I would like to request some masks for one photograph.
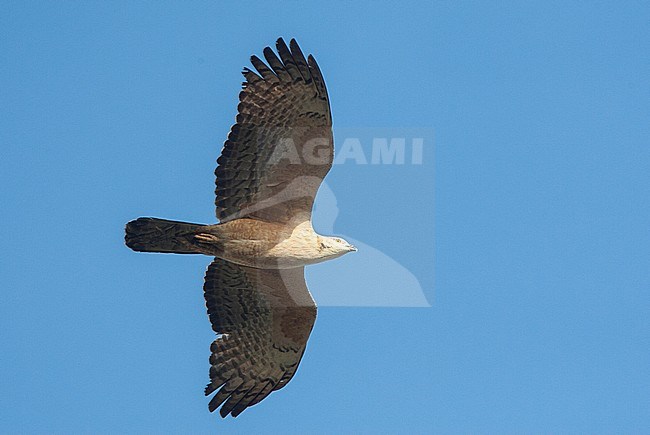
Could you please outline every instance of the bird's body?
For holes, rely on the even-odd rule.
[[[127,245],[136,251],[151,252],[195,253],[212,256],[244,266],[268,269],[285,269],[305,266],[335,258],[356,249],[339,239],[320,235],[314,231],[311,220],[299,216],[295,220],[283,224],[243,218],[212,225],[204,225],[170,221],[154,218],[140,218],[127,224]],[[178,245],[165,249],[156,241],[177,242],[183,240],[186,252],[180,252]],[[182,232],[171,235],[168,233],[178,230]]]
[[[211,345],[210,382],[204,391],[207,396],[217,391],[208,406],[211,412],[221,406],[220,414],[235,416],[285,385],[294,375],[302,356],[316,317],[316,306],[305,284],[304,266],[335,258],[357,249],[340,238],[318,235],[312,227],[311,212],[316,192],[333,163],[333,143],[329,100],[320,69],[311,55],[305,58],[294,39],[289,46],[281,38],[277,42],[278,57],[269,46],[263,50],[268,65],[255,56],[250,59],[257,72],[244,68],[245,81],[239,97],[238,115],[225,143],[216,170],[216,213],[219,224],[204,225],[153,218],[140,218],[127,223],[125,242],[134,251],[208,255],[215,257],[205,275],[204,292],[209,318],[218,337]]]
[[[336,250],[329,249],[329,237],[318,235],[314,230],[310,220],[304,220],[287,225],[280,225],[273,223],[256,221],[244,218],[211,227],[205,244],[210,247],[215,246],[217,250],[213,255],[240,265],[252,267],[272,269],[285,269],[305,266],[335,258],[350,251],[346,249]],[[202,238],[202,233],[196,237]]]

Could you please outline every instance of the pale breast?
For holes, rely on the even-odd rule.
[[[315,263],[321,261],[322,256],[319,247],[318,236],[314,231],[310,221],[306,221],[296,226],[292,231],[289,237],[280,241],[266,253],[267,257],[275,260],[280,264],[291,265],[287,267],[296,267]]]
[[[216,256],[235,263],[251,267],[280,269],[298,267],[323,261],[322,254],[319,248],[318,236],[314,231],[310,221],[304,221],[294,226],[289,226],[249,219],[240,219],[217,225],[214,229],[215,234],[220,238],[220,249]]]

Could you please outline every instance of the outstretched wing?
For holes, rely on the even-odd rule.
[[[260,402],[273,391],[282,388],[294,375],[301,359],[316,317],[316,306],[305,284],[303,268],[275,270],[244,267],[221,259],[215,258],[206,271],[204,290],[209,317],[214,331],[221,335],[211,344],[210,371],[210,382],[204,391],[207,396],[219,389],[209,403],[209,411],[213,411],[223,404],[219,412],[223,418],[230,413],[234,418],[248,407]]]
[[[279,56],[268,46],[263,51],[268,65],[254,55],[250,59],[257,73],[247,68],[242,72],[246,80],[239,96],[238,115],[225,143],[216,170],[216,214],[221,223],[245,216],[268,221],[285,223],[300,215],[310,216],[314,198],[323,179],[331,167],[333,158],[332,122],[327,92],[319,67],[311,54],[306,60],[295,40],[290,40],[290,49],[281,37],[276,44]]]

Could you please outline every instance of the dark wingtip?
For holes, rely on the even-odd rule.
[[[220,403],[217,403],[215,400],[216,395],[215,397],[211,398],[213,399],[209,402],[208,406],[209,412],[213,412],[219,407]]]
[[[263,49],[263,55],[264,53],[265,57],[267,56],[273,56],[276,54],[272,51],[274,50],[270,47],[268,46]]]

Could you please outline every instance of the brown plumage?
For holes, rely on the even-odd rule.
[[[126,245],[137,251],[211,255],[215,258],[206,271],[204,291],[209,318],[218,337],[211,346],[210,381],[205,390],[206,396],[216,392],[209,404],[209,411],[222,407],[219,414],[235,416],[285,385],[294,375],[302,356],[316,317],[316,306],[305,284],[304,266],[335,258],[356,249],[342,239],[315,234],[311,224],[311,211],[318,188],[332,165],[333,149],[330,107],[323,77],[313,56],[305,58],[294,39],[288,46],[279,38],[276,53],[268,47],[263,51],[267,64],[255,56],[250,59],[257,72],[245,68],[237,117],[225,143],[216,170],[216,213],[219,223],[210,226],[152,218],[140,218],[126,224]]]

